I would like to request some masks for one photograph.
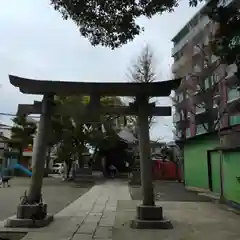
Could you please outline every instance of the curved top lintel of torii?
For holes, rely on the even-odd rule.
[[[55,94],[59,96],[78,95],[89,95],[112,96],[135,96],[142,95],[156,97],[167,97],[171,94],[171,90],[177,89],[180,83],[181,79],[176,79],[172,80],[155,82],[149,83],[140,83],[118,82],[81,82],[59,81],[36,80],[19,77],[17,76],[9,75],[10,82],[13,86],[18,87],[21,92],[27,94],[45,95],[46,94]]]

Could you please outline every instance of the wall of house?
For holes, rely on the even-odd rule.
[[[223,192],[225,199],[236,203],[240,204],[240,156],[240,152],[224,152],[223,163]]]
[[[0,136],[2,136],[6,138],[10,138],[11,136],[11,126],[3,124],[0,123]]]
[[[184,178],[186,187],[193,187],[203,189],[208,189],[209,187],[208,174],[207,151],[212,149],[216,147],[218,143],[217,137],[209,134],[204,136],[196,137],[196,139],[190,139],[185,142],[184,149]]]

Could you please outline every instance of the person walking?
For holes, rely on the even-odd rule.
[[[65,180],[66,178],[65,174],[66,170],[66,165],[64,162],[60,169],[60,173],[62,180]]]
[[[1,172],[0,178],[0,182],[4,189],[7,184],[7,187],[10,187],[9,181],[11,177],[8,175],[8,170],[7,169],[3,169]]]

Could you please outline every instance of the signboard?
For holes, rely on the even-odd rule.
[[[21,154],[25,157],[32,157],[33,153],[31,152],[24,152]]]
[[[24,150],[22,154],[23,156],[28,157],[32,157],[33,151],[32,152],[32,147],[31,147],[24,149]]]

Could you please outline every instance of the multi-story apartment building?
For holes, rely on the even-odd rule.
[[[175,93],[174,102],[175,107],[174,122],[176,126],[176,134],[177,138],[184,139],[225,127],[231,125],[240,124],[240,114],[238,110],[238,106],[237,101],[240,97],[240,91],[235,87],[233,87],[234,71],[236,71],[236,65],[228,66],[224,64],[215,56],[211,53],[209,45],[212,35],[217,28],[217,24],[213,22],[204,14],[205,6],[180,30],[180,31],[172,40],[174,44],[172,51],[172,56],[174,60],[172,71],[175,76],[184,78],[179,88]],[[228,4],[236,4],[235,1],[228,1]]]

